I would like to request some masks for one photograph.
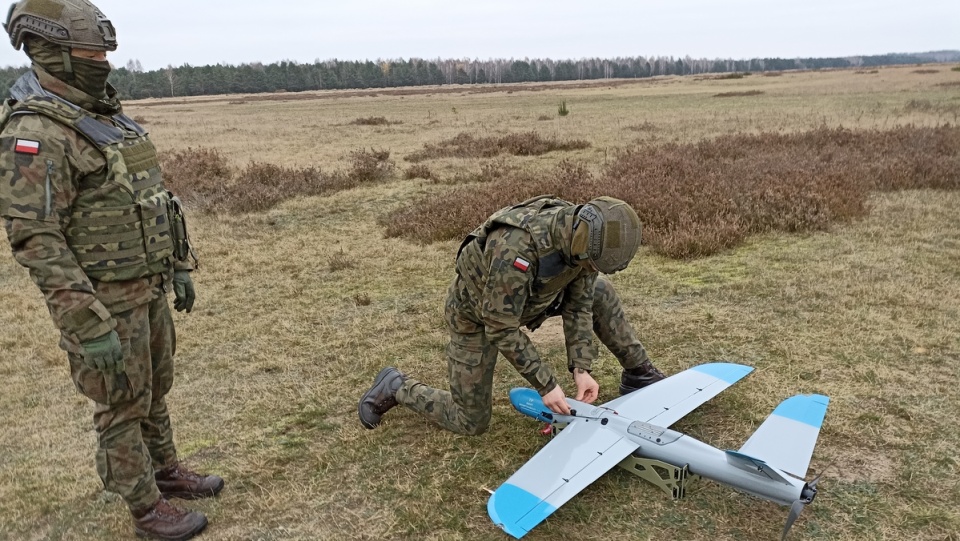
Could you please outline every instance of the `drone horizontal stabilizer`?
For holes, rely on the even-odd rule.
[[[823,395],[796,395],[783,401],[739,450],[740,454],[747,455],[771,464],[784,471],[801,479],[805,477],[827,409],[829,398]]]

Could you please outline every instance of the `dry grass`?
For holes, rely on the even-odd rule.
[[[535,425],[511,411],[505,392],[524,381],[505,363],[498,367],[492,431],[476,439],[446,434],[406,411],[392,411],[378,431],[364,431],[356,420],[356,400],[382,365],[393,364],[439,386],[446,380],[442,302],[458,241],[421,245],[385,236],[377,217],[457,188],[420,179],[388,179],[334,192],[285,199],[268,209],[239,215],[226,209],[194,214],[191,224],[203,262],[195,277],[199,298],[193,314],[178,314],[178,380],[169,399],[181,454],[192,466],[225,475],[228,487],[218,500],[188,503],[212,518],[204,539],[505,539],[486,517],[487,494],[542,445]],[[758,367],[749,377],[680,422],[678,428],[717,446],[737,448],[781,399],[798,392],[821,392],[833,398],[811,469],[824,474],[821,493],[795,526],[792,539],[954,541],[960,528],[958,473],[960,348],[960,192],[949,190],[876,191],[867,201],[868,214],[825,233],[764,233],[720,254],[690,261],[667,259],[645,249],[631,268],[613,277],[629,315],[657,364],[670,374],[705,360],[725,359]],[[181,104],[157,101],[149,110],[153,138],[163,150],[216,149],[229,169],[228,183],[251,162],[295,170],[350,171],[356,149],[386,149],[401,157],[464,132],[490,137],[544,128],[536,117],[562,99],[577,104],[576,115],[554,121],[552,137],[589,140],[590,149],[508,159],[533,175],[600,178],[622,149],[641,143],[693,144],[739,133],[806,133],[819,126],[888,133],[893,126],[940,127],[948,120],[929,111],[905,109],[910,100],[951,103],[956,72],[919,75],[906,68],[885,68],[870,78],[843,71],[704,81],[665,79],[637,84],[545,88],[536,92],[434,93],[300,100],[254,101],[244,106],[191,100],[187,116]],[[90,405],[75,393],[41,296],[8,252],[0,255],[0,369],[4,431],[0,435],[0,539],[129,539],[133,533],[124,506],[101,493],[94,469]],[[777,538],[788,511],[704,481],[678,503],[623,472],[613,471],[590,487],[526,537],[530,539],[683,539],[692,541]],[[541,353],[559,368],[563,365],[563,336],[552,320],[533,336]],[[605,351],[595,369],[603,399],[614,398],[620,369]],[[429,164],[441,178],[480,166],[480,159],[442,158]],[[354,126],[349,120],[379,115],[405,122],[401,126]],[[714,93],[763,90],[750,100],[716,100]],[[337,257],[350,257],[353,268],[338,268]],[[646,122],[658,129],[640,132],[628,128]],[[144,104],[125,104],[134,115]]]

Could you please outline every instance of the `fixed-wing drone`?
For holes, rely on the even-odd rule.
[[[751,372],[752,367],[729,363],[708,363],[691,368],[640,390],[598,406],[567,398],[572,415],[555,414],[545,407],[538,393],[532,389],[516,388],[509,393],[512,404],[521,413],[556,426],[566,424],[555,437],[493,493],[488,502],[488,513],[493,522],[518,540],[577,494],[613,467],[619,465],[656,484],[676,498],[683,497],[688,482],[696,476],[705,477],[757,497],[792,507],[783,532],[783,539],[805,505],[813,501],[819,477],[808,482],[804,480],[830,399],[822,395],[796,395],[782,402],[738,451],[720,450],[668,427]]]

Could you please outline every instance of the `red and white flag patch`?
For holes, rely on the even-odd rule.
[[[527,271],[530,265],[530,263],[522,258],[517,257],[513,264],[513,266],[523,272]]]
[[[39,154],[40,148],[40,142],[38,141],[17,138],[15,146],[15,152],[33,155]]]

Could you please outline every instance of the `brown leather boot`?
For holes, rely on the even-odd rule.
[[[361,423],[366,429],[372,429],[380,424],[382,415],[397,405],[396,393],[407,378],[403,373],[392,367],[387,367],[380,371],[376,377],[373,386],[362,396],[358,406],[358,412]]]
[[[192,538],[198,534],[207,526],[208,522],[206,518],[202,513],[184,510],[172,505],[162,496],[154,505],[144,510],[133,512],[135,530],[138,537],[168,541],[184,541]]]
[[[621,396],[625,395],[657,382],[663,380],[666,376],[654,366],[651,361],[647,360],[638,367],[633,369],[623,371],[621,377],[620,392]]]
[[[194,473],[178,462],[172,466],[155,472],[156,483],[162,495],[167,498],[194,499],[216,496],[224,487],[224,480],[217,475],[205,475]]]

